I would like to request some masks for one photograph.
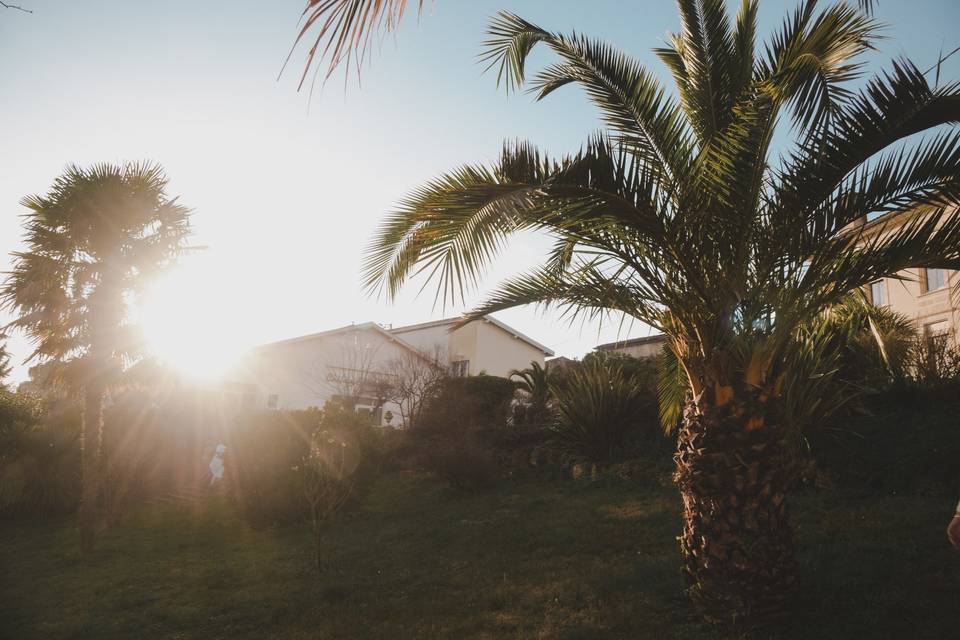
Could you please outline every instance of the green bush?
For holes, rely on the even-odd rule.
[[[322,571],[327,562],[324,535],[327,523],[345,509],[356,504],[365,496],[379,472],[382,449],[380,439],[382,431],[371,426],[368,419],[340,406],[327,403],[318,427],[312,434],[309,452],[304,462],[302,477],[303,495],[314,531],[317,567]]]
[[[556,444],[575,458],[599,464],[615,462],[658,446],[664,439],[660,433],[657,415],[657,399],[655,391],[655,365],[628,363],[636,369],[631,373],[624,358],[597,357],[585,362],[569,374],[564,385],[555,388],[558,419],[551,431]]]
[[[14,393],[0,386],[0,514],[5,517],[24,516],[38,516],[65,513],[75,509],[79,498],[80,477],[79,438],[79,412],[70,408],[53,411],[45,411],[39,399],[27,393]]]
[[[496,376],[481,375],[461,378],[448,378],[443,381],[437,394],[425,404],[419,424],[415,426],[416,431],[433,433],[454,432],[471,432],[482,429],[498,428],[506,425],[516,387],[514,382]]]
[[[492,451],[477,441],[474,436],[463,439],[437,439],[427,447],[424,459],[424,466],[431,472],[448,483],[453,488],[463,491],[478,491],[493,487],[499,478],[500,470],[496,459]]]
[[[383,464],[385,435],[382,430],[371,426],[368,418],[329,402],[323,410],[254,412],[240,418],[232,428],[231,447],[228,451],[229,476],[235,498],[246,520],[257,527],[288,524],[315,518],[320,512],[330,511],[329,515],[353,503],[363,495]],[[331,488],[326,482],[329,478],[344,477],[344,468],[349,468],[350,498],[331,511],[321,494]],[[338,460],[341,466],[337,473],[330,472],[337,467],[331,465]],[[333,443],[340,458],[333,456]],[[338,492],[332,491],[328,497],[332,500]]]
[[[960,455],[960,382],[935,386],[899,385],[881,392],[864,396],[863,404],[868,410],[858,415],[850,415],[826,429],[820,430],[810,437],[811,451],[818,465],[837,484],[862,489],[887,492],[914,492],[953,496],[960,495],[960,474],[958,462]]]
[[[227,476],[235,499],[245,519],[253,526],[261,527],[286,524],[305,520],[309,515],[303,492],[303,475],[313,433],[317,429],[322,413],[317,410],[301,411],[255,411],[238,417],[231,430],[231,439],[227,453]]]

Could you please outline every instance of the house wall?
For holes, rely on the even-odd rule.
[[[395,332],[397,337],[429,356],[440,355],[442,361],[448,364],[464,360],[469,361],[468,375],[486,374],[507,377],[511,370],[529,367],[532,360],[543,365],[545,356],[543,352],[491,323],[478,320],[450,332],[451,323]]]
[[[923,284],[923,269],[912,268],[898,272],[902,279],[890,278],[883,278],[887,296],[887,307],[913,320],[918,331],[923,334],[925,326],[945,321],[952,343],[960,347],[960,296],[954,295],[953,290],[957,288],[960,275],[957,271],[946,270],[947,286],[935,291],[925,291]],[[865,242],[879,234],[889,235],[898,232],[902,225],[925,215],[924,210],[914,210],[887,214],[872,221],[850,224],[850,231],[856,233],[862,231]],[[866,294],[871,295],[870,285],[865,287]]]
[[[256,406],[266,408],[271,395],[278,395],[276,408],[295,410],[313,406],[322,407],[325,402],[340,391],[340,386],[328,378],[334,368],[349,369],[366,369],[383,374],[388,373],[392,361],[405,355],[409,351],[379,333],[364,328],[330,335],[265,346],[250,356],[235,378],[256,385]],[[388,402],[384,407],[384,414],[388,410],[395,415],[394,425],[399,419],[399,408]]]
[[[476,375],[480,372],[476,367],[477,337],[477,327],[479,323],[473,322],[464,326],[449,334],[449,362],[452,363],[465,360],[469,362],[468,375]]]
[[[417,329],[393,332],[396,337],[413,347],[430,358],[436,358],[444,363],[448,362],[449,356],[450,333],[449,331],[450,325],[441,325],[437,326],[429,326]]]
[[[921,282],[922,273],[920,269],[910,269],[900,272],[902,280],[891,278],[883,279],[887,295],[887,306],[892,310],[902,314],[913,320],[918,331],[922,333],[926,325],[946,321],[954,344],[960,344],[960,303],[953,294],[953,290],[957,285],[960,274],[954,271],[947,270],[947,286],[935,291],[923,292]]]
[[[240,395],[252,395],[257,407],[297,410],[315,406],[320,407],[333,396],[344,392],[328,377],[341,369],[369,370],[382,375],[389,375],[394,361],[411,356],[411,348],[431,359],[435,358],[446,364],[465,360],[469,362],[468,375],[486,374],[507,377],[511,370],[527,368],[533,362],[544,365],[544,352],[491,322],[477,321],[450,332],[451,323],[447,322],[387,334],[374,325],[360,325],[356,327],[267,345],[255,351],[229,379]],[[400,421],[400,408],[390,402],[382,408],[395,416],[394,426]],[[276,396],[276,404],[270,402],[271,396]]]
[[[532,361],[543,366],[545,361],[545,354],[525,341],[510,334],[492,323],[478,321],[464,327],[464,330],[474,326],[475,338],[470,359],[470,375],[476,375],[483,372],[489,375],[508,377],[511,370],[529,368]]]
[[[662,340],[652,341],[639,344],[627,345],[615,347],[605,348],[604,351],[621,354],[640,359],[657,358],[661,355],[665,339]]]

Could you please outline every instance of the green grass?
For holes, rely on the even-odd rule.
[[[213,502],[200,512],[174,506],[145,507],[103,536],[94,555],[81,557],[70,521],[11,524],[0,529],[0,638],[374,638],[395,639],[418,638],[721,638],[734,636],[698,624],[683,594],[675,538],[679,530],[678,499],[673,489],[638,489],[627,486],[601,487],[530,479],[506,482],[490,493],[461,496],[428,479],[394,475],[383,478],[360,510],[341,517],[327,535],[331,570],[320,576],[314,566],[310,530],[298,527],[256,532],[243,524],[225,502]],[[960,556],[947,548],[943,530],[953,505],[945,498],[867,496],[817,491],[793,498],[804,580],[795,613],[777,638],[956,638],[960,587]]]

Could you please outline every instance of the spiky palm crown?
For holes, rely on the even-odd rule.
[[[21,201],[28,210],[24,217],[26,250],[14,253],[14,266],[0,292],[0,303],[17,316],[8,326],[25,332],[37,345],[30,358],[64,359],[85,354],[93,342],[108,340],[110,345],[100,344],[110,358],[129,356],[137,344],[125,323],[127,296],[146,283],[155,272],[183,249],[189,230],[189,210],[166,196],[167,179],[159,166],[153,164],[97,165],[87,168],[70,165],[46,195],[30,195]]]
[[[549,378],[548,373],[545,367],[534,361],[529,368],[521,370],[512,370],[509,374],[509,378],[516,381],[517,387],[527,393],[536,401],[545,402],[549,392]]]
[[[700,380],[726,381],[736,369],[756,382],[773,379],[792,345],[795,328],[854,289],[912,266],[960,268],[960,216],[954,206],[960,189],[960,138],[954,128],[960,116],[958,85],[931,88],[915,65],[903,59],[855,92],[847,86],[863,73],[862,55],[872,49],[881,26],[865,11],[842,2],[821,9],[815,0],[806,0],[758,52],[755,42],[757,1],[745,0],[732,23],[721,0],[679,0],[683,30],[656,52],[674,76],[676,95],[667,92],[645,67],[610,45],[579,35],[550,33],[508,12],[492,21],[485,57],[509,90],[526,84],[539,100],[566,84],[578,83],[601,112],[608,131],[590,138],[581,152],[554,160],[526,141],[507,144],[497,164],[464,166],[412,192],[383,224],[369,247],[364,269],[365,286],[393,298],[410,275],[425,272],[436,281],[440,298],[455,304],[476,284],[511,234],[521,230],[545,231],[557,241],[542,267],[503,283],[470,317],[529,303],[561,306],[576,315],[619,311],[667,332],[696,392]],[[927,214],[867,237],[855,226],[869,213],[922,207]],[[560,59],[527,81],[525,60],[539,43],[549,47]],[[795,143],[775,159],[770,142],[782,115],[791,117]]]

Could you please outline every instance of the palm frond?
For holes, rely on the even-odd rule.
[[[408,5],[408,0],[308,0],[300,20],[300,29],[284,64],[288,64],[294,50],[315,30],[316,34],[308,51],[298,86],[298,90],[302,88],[310,71],[316,65],[321,65],[326,61],[325,79],[330,77],[341,65],[345,65],[347,77],[353,64],[358,70],[367,58],[374,38],[393,31],[398,27]],[[418,0],[418,13],[423,11],[424,0]],[[317,66],[314,74],[321,71]]]
[[[943,125],[960,123],[960,97],[956,84],[932,90],[921,72],[907,60],[895,61],[893,71],[873,79],[839,114],[830,128],[820,131],[808,146],[801,148],[786,161],[776,193],[777,207],[787,212],[811,212],[831,196],[846,177],[877,153],[914,134]]]
[[[679,359],[669,345],[665,344],[658,360],[657,375],[657,388],[660,423],[665,434],[670,435],[675,432],[681,420],[683,408],[688,393],[689,383]]]
[[[549,66],[533,80],[529,88],[541,100],[558,88],[571,83],[579,83],[602,112],[606,123],[617,136],[637,147],[649,162],[674,176],[682,176],[690,161],[692,146],[680,109],[650,73],[642,65],[614,47],[578,35],[566,36],[548,32],[509,12],[501,12],[491,23],[482,60],[498,70],[498,84],[503,83],[509,91],[524,84],[526,75],[526,60],[537,44],[544,43],[561,58],[562,63]]]
[[[423,273],[438,283],[438,298],[450,303],[463,299],[466,291],[475,285],[510,234],[523,229],[540,229],[588,243],[608,230],[631,229],[635,237],[649,244],[663,244],[667,232],[657,203],[661,192],[656,176],[646,172],[625,153],[612,147],[604,137],[593,138],[581,153],[554,162],[531,145],[523,143],[506,145],[499,162],[495,167],[468,166],[425,185],[401,203],[399,210],[384,223],[369,247],[364,268],[364,282],[369,291],[383,291],[392,298],[409,276]]]

